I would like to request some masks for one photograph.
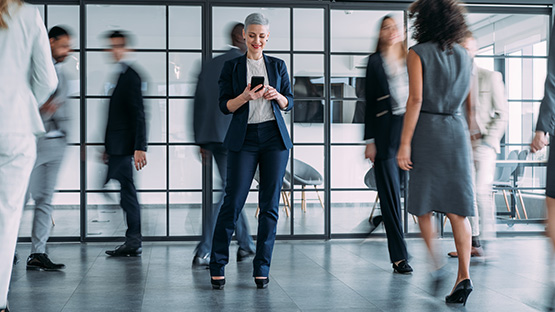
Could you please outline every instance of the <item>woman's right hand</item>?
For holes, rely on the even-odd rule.
[[[376,145],[375,143],[371,143],[366,145],[365,156],[366,159],[368,159],[373,163],[375,162],[375,158],[377,153]]]
[[[408,171],[412,169],[411,153],[411,149],[410,145],[401,145],[398,152],[397,157],[398,164],[399,168],[403,170]]]
[[[259,99],[260,98],[264,95],[265,89],[266,89],[264,85],[259,85],[254,88],[251,89],[251,84],[249,83],[244,90],[240,97],[246,102]]]

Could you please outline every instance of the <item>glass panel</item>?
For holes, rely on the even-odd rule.
[[[377,44],[381,20],[384,16],[389,15],[393,16],[398,23],[399,29],[403,29],[403,11],[373,11],[351,10],[331,10],[331,52],[363,52],[365,53],[374,51]]]
[[[170,142],[195,143],[193,126],[194,106],[193,99],[170,99],[169,110],[169,131],[170,135],[169,138]]]
[[[271,34],[265,50],[290,50],[290,8],[269,8],[237,7],[213,7],[213,46],[215,50],[228,50],[230,27],[234,23],[241,22],[243,23],[245,19],[249,14],[257,12],[264,14],[269,20]]]
[[[202,192],[172,192],[170,195],[170,213],[169,217],[170,223],[170,236],[178,236],[176,235],[185,236],[198,236],[202,235]]]
[[[294,51],[324,51],[324,9],[293,9],[294,27]]]
[[[519,51],[523,51],[523,55],[547,56],[547,45],[540,46],[535,50],[531,49],[533,45],[547,40],[549,33],[549,15],[503,14],[467,14],[467,20],[470,28],[477,40],[479,48],[493,46],[493,55],[507,55]]]
[[[170,189],[202,189],[202,165],[200,155],[200,150],[198,146],[170,146]],[[217,171],[216,167],[214,163],[214,170]],[[214,184],[216,188],[216,180]]]
[[[80,96],[80,58],[79,53],[73,52],[64,60],[63,64],[61,64],[63,73],[67,81],[68,87],[68,96]]]
[[[320,203],[318,195],[319,195],[323,202],[324,199],[324,192],[322,191],[316,192],[313,187],[307,189],[304,193],[304,201],[303,199],[303,191],[296,191],[294,194],[295,201],[294,206],[295,211],[294,216],[294,229],[295,235],[311,235],[324,234],[324,218],[325,212]],[[303,202],[305,202],[305,209],[303,212]]]
[[[293,90],[295,95],[294,118],[295,125],[294,140],[297,143],[303,142],[304,143],[323,143],[324,136],[323,131],[323,127],[325,108],[323,100],[310,100],[305,98],[320,98],[324,96],[324,87],[325,83],[324,74],[324,56],[317,54],[315,55],[294,55],[295,73]]]
[[[140,190],[145,189],[165,189],[167,184],[166,181],[166,146],[148,146],[147,156],[148,165],[138,172],[133,168],[136,189]]]
[[[201,64],[201,53],[170,53],[169,76],[170,74],[170,96],[194,96],[196,86],[197,78],[200,72]]]
[[[69,143],[80,143],[80,99],[67,99],[65,103],[65,110],[69,119],[68,122],[66,137]],[[74,174],[79,171],[78,169]]]
[[[331,139],[332,143],[364,143],[364,123],[365,101],[361,100],[345,100],[343,101],[332,101],[331,106],[332,121],[331,128]]]
[[[334,191],[331,195],[331,203],[332,233],[344,233],[348,234],[361,233],[369,233],[370,229],[369,217],[372,211],[375,206],[374,215],[380,215],[379,206],[379,201],[377,197],[377,191]],[[373,233],[385,234],[384,227],[380,225]]]
[[[44,21],[45,19],[45,13],[44,15],[45,9],[45,5],[39,5],[27,4],[38,9],[40,15],[42,20]]]
[[[332,146],[331,151],[331,158],[332,162],[331,167],[331,188],[361,188],[366,189],[365,176],[372,166],[368,159],[364,158],[365,145],[361,145],[359,146]]]
[[[323,179],[324,175],[324,145],[320,146],[294,146],[294,152],[295,162],[293,168],[293,174],[299,176],[295,181],[294,189],[301,189],[302,185],[301,180],[311,180],[313,184],[305,186],[309,189],[314,190],[314,185],[319,189],[324,189],[324,183]],[[286,174],[285,180],[290,181],[289,175]]]
[[[87,218],[87,236],[92,237],[124,237],[127,227],[123,211],[120,207],[119,202],[119,193],[114,191],[105,193],[88,193]],[[143,236],[166,236],[166,193],[142,193],[138,192],[138,199],[141,206],[141,231]]]
[[[105,138],[106,126],[108,117],[109,99],[87,99],[87,143],[104,143]],[[165,142],[166,124],[165,99],[144,99],[145,114],[148,138],[148,142]]]
[[[76,192],[77,193],[54,193],[52,200],[53,209],[52,218],[56,225],[52,227],[50,235],[52,237],[69,236],[74,237],[78,237],[80,234],[79,224],[80,208],[79,204],[80,200],[80,194]],[[31,237],[35,207],[33,201],[29,201],[23,211],[22,217],[19,229],[19,237]]]
[[[113,30],[121,30],[129,32],[130,38],[128,43],[130,47],[137,48],[151,48],[166,49],[166,10],[164,6],[102,5],[87,5],[87,47],[92,48],[105,48],[108,41],[104,38],[107,32]]]
[[[166,57],[165,53],[157,52],[131,52],[126,59],[130,60],[131,66],[140,74],[142,81],[142,88],[143,96],[155,96],[157,95],[166,96]],[[120,67],[115,65],[110,53],[106,52],[87,52],[87,95],[110,95],[114,87],[121,72]]]
[[[48,30],[55,26],[59,26],[67,30],[71,34],[72,40],[72,49],[78,49],[79,47],[80,34],[79,19],[80,16],[79,11],[79,6],[55,5],[48,5]]]
[[[201,49],[202,39],[202,27],[201,23],[202,11],[202,7],[182,6],[169,6],[169,43],[170,49]]]
[[[80,170],[80,146],[67,146],[65,152],[64,156],[62,160],[60,171],[57,177],[56,190],[80,190],[80,178],[79,174]]]
[[[332,84],[331,97],[334,98],[364,98],[364,82],[368,60],[368,56],[344,55],[333,55],[331,58],[331,68],[332,76],[331,80]]]

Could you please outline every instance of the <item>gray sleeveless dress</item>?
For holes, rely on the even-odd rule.
[[[410,49],[418,54],[422,62],[423,74],[423,103],[412,141],[411,159],[413,163],[413,168],[410,172],[408,211],[412,214],[419,216],[426,214],[432,211],[468,216],[474,215],[473,203],[474,199],[474,193],[472,177],[471,149],[467,123],[464,116],[464,103],[469,92],[471,75],[472,63],[471,59],[464,48],[456,44],[451,51],[442,51],[436,43],[428,42],[416,45]]]

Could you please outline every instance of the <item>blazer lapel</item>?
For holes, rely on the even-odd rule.
[[[242,93],[244,89],[245,89],[247,85],[247,81],[246,54],[244,54],[239,60],[237,64],[237,74],[238,88],[237,92]]]
[[[386,73],[385,72],[384,65],[384,61],[381,55],[381,53],[378,53],[378,58],[379,60],[377,68],[376,68],[383,93],[387,95],[390,94],[389,86]]]
[[[277,75],[275,66],[274,62],[270,59],[264,54],[263,55],[267,72],[268,73],[269,85],[279,90],[277,85],[276,87],[276,79]]]

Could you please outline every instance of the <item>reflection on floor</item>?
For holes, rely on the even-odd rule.
[[[293,216],[287,217],[283,210],[283,206],[280,206],[280,218],[278,222],[278,234],[291,235],[291,220],[294,224],[294,231],[295,235],[310,234],[324,235],[324,211],[318,202],[307,203],[307,212],[301,212],[300,205],[295,205],[295,210]],[[88,207],[87,224],[88,237],[123,237],[126,229],[121,208],[117,206],[92,205]],[[372,207],[371,203],[357,204],[334,204],[331,209],[332,233],[367,233],[369,229],[368,219]],[[169,222],[169,236],[195,236],[201,234],[201,210],[200,205],[171,205],[170,209]],[[142,231],[144,236],[166,236],[166,207],[162,205],[142,205]],[[52,231],[52,236],[79,236],[79,209],[56,209],[54,213],[55,226]],[[543,231],[545,227],[541,224],[513,224],[500,223],[497,227],[498,231],[507,232],[530,231]],[[24,212],[19,235],[23,237],[30,237],[31,233],[33,213],[32,206],[28,206]],[[252,235],[256,233],[257,221],[255,217],[256,204],[246,204],[245,209]],[[409,233],[419,233],[418,224],[409,216],[408,225]],[[379,226],[375,233],[384,234],[383,226]],[[446,222],[446,231],[450,232],[450,223]],[[380,214],[379,208],[375,214]]]
[[[546,239],[541,237],[515,239],[503,238],[494,243],[499,256],[497,261],[484,263],[473,260],[470,268],[475,289],[465,309],[445,304],[443,298],[450,290],[453,280],[449,282],[436,298],[430,295],[428,270],[429,261],[422,239],[408,239],[408,245],[415,271],[411,276],[393,274],[388,258],[386,242],[382,239],[315,241],[280,241],[276,243],[268,289],[257,290],[252,279],[252,266],[249,262],[235,263],[235,244],[231,249],[231,258],[226,273],[227,283],[224,290],[216,291],[211,289],[207,270],[191,270],[191,261],[195,243],[145,243],[142,258],[108,258],[103,252],[113,244],[49,244],[49,253],[52,259],[67,264],[67,270],[60,272],[46,272],[26,271],[24,262],[19,263],[14,270],[9,298],[12,309],[17,312],[36,311],[48,312],[63,311],[283,311],[455,311],[539,311],[544,308],[547,289],[546,265],[549,247]],[[456,259],[444,259],[453,279],[456,271]],[[30,244],[18,244],[19,255],[23,258],[30,252]],[[452,239],[445,239],[441,241],[444,254],[453,249]]]

